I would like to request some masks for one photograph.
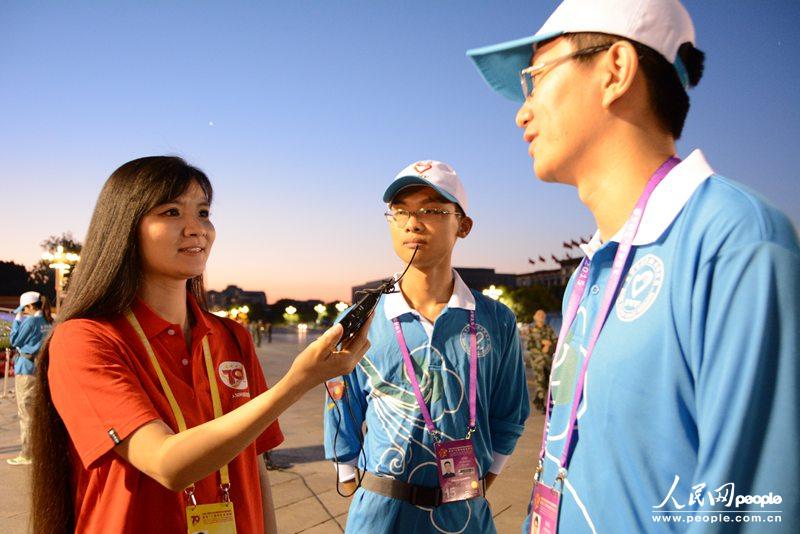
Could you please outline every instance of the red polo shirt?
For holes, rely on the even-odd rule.
[[[115,444],[109,433],[112,429],[121,441],[146,422],[161,419],[177,433],[175,418],[152,365],[139,338],[123,315],[107,319],[79,319],[66,321],[55,329],[49,349],[50,366],[48,375],[53,402],[69,433],[77,532],[186,532],[185,503],[182,493],[173,493],[125,461],[112,450]],[[204,335],[208,336],[223,411],[227,413],[268,389],[248,332],[238,324],[202,311],[191,296],[187,299],[196,324],[192,327],[191,348],[187,347],[180,325],[167,323],[137,298],[132,309],[152,346],[189,428],[197,426],[214,418],[210,389],[201,342]],[[242,533],[261,533],[263,529],[262,501],[256,456],[275,447],[284,440],[276,420],[261,436],[230,463],[231,496],[235,509],[237,532]],[[201,504],[220,501],[219,476],[217,472],[196,483],[196,500]]]

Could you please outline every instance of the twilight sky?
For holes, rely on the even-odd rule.
[[[229,284],[266,292],[271,303],[280,297],[348,299],[352,285],[387,276],[398,269],[383,217],[382,191],[400,169],[418,159],[441,159],[456,167],[468,192],[475,229],[455,250],[455,266],[494,267],[500,272],[530,272],[527,258],[562,253],[561,242],[593,233],[593,221],[572,188],[541,183],[534,177],[520,132],[513,123],[516,105],[489,91],[465,55],[466,49],[533,34],[556,5],[555,1],[469,2],[452,0],[393,2],[344,1],[240,2],[32,2],[17,0],[0,5],[0,197],[3,201],[4,228],[0,242],[0,258],[31,266],[40,256],[39,241],[68,230],[82,241],[102,182],[121,163],[145,155],[178,154],[208,173],[215,187],[214,219],[218,236],[208,268],[209,288],[220,289]],[[691,94],[692,108],[679,149],[683,156],[699,146],[717,171],[750,187],[768,198],[800,226],[800,187],[794,162],[800,137],[800,47],[795,29],[800,25],[800,3],[795,0],[744,1],[694,0],[684,2],[695,22],[699,48],[707,53],[705,77]]]

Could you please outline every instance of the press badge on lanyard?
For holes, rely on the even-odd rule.
[[[637,232],[648,201],[655,188],[680,161],[677,157],[671,157],[659,167],[649,180],[632,213],[625,225],[623,236],[616,252],[602,302],[595,320],[580,373],[577,380],[566,437],[555,482],[559,483],[562,490],[571,456],[570,452],[574,430],[577,425],[577,414],[581,399],[589,362],[603,326],[607,318],[624,274],[624,270]],[[551,412],[551,392],[548,385],[545,422],[531,503],[530,534],[556,534],[557,530],[561,491],[552,486],[548,486],[541,480],[544,467],[547,439],[547,430]],[[559,354],[562,349],[562,344],[576,316],[586,288],[589,276],[591,260],[585,257],[578,268],[578,276],[573,287],[560,331],[555,354]]]
[[[469,422],[466,436],[463,440],[442,441],[441,432],[436,429],[420,389],[409,351],[403,335],[400,323],[397,318],[393,319],[396,335],[403,357],[406,370],[427,428],[433,438],[437,468],[443,503],[472,499],[481,495],[478,466],[471,439],[476,427],[477,369],[477,330],[475,322],[475,310],[469,310],[470,331]]]
[[[187,534],[236,534],[236,528],[234,506],[230,499],[230,482],[227,464],[219,469],[221,502],[205,504],[197,504],[194,492],[195,488],[194,483],[184,490],[187,501],[186,510]],[[187,430],[183,415],[152,348],[138,321],[132,311],[128,309],[124,314],[138,335],[145,348],[173,412],[180,432]],[[223,415],[217,382],[213,366],[208,338],[204,337],[202,342],[205,364],[210,387],[213,407],[215,418]]]

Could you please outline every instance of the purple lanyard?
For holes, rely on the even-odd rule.
[[[401,327],[400,320],[394,317],[393,322],[397,339],[402,353],[406,370],[426,425],[429,432],[435,441],[440,442],[440,433],[435,427],[429,411],[421,392],[412,361]],[[467,440],[476,428],[477,369],[477,331],[475,321],[475,311],[470,309],[469,316],[470,338],[470,363],[469,406],[469,425],[467,433]]]
[[[589,362],[595,346],[608,315],[624,273],[624,269],[649,198],[656,187],[664,178],[681,160],[675,157],[671,157],[657,169],[648,182],[624,228],[624,232],[614,259],[602,302],[594,323],[586,354],[576,386],[566,438],[560,462],[561,471],[558,476],[563,478],[570,459],[570,448],[574,430],[577,422],[577,413],[581,399]],[[566,336],[573,323],[584,295],[590,271],[591,261],[585,256],[579,267],[579,272],[570,296],[566,313],[560,331],[555,354],[559,354]],[[545,422],[539,458],[539,471],[541,470],[546,451],[547,432],[550,419],[551,391],[548,385]]]

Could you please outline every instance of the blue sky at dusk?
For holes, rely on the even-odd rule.
[[[361,2],[323,1],[280,2],[4,2],[0,8],[0,191],[4,217],[0,258],[31,266],[40,256],[39,241],[67,230],[83,240],[101,184],[121,163],[144,155],[179,154],[208,173],[216,189],[213,216],[218,236],[207,271],[211,289],[234,283],[246,289],[266,291],[269,298],[348,298],[352,285],[386,276],[398,269],[382,214],[381,194],[396,172],[417,159],[439,159],[451,163],[464,180],[476,225],[471,235],[456,246],[455,266],[493,267],[502,272],[530,272],[527,258],[563,253],[562,241],[592,234],[594,222],[572,188],[541,183],[534,177],[520,131],[514,125],[515,104],[491,92],[464,54],[470,48],[533,34],[557,3],[553,1],[477,2],[453,1]],[[800,226],[800,192],[796,159],[800,130],[800,43],[800,1],[697,0],[684,2],[695,22],[699,48],[707,53],[705,78],[690,94],[693,106],[679,148],[682,156],[700,146],[715,170],[760,192]]]

